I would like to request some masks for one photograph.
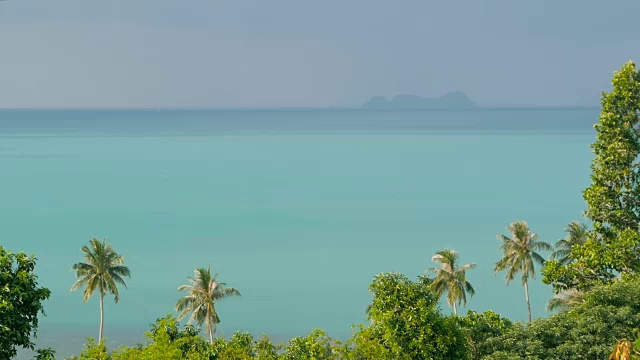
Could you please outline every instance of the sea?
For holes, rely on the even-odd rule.
[[[35,345],[54,348],[59,358],[77,355],[88,337],[98,338],[99,307],[96,295],[84,304],[81,291],[69,291],[75,280],[71,265],[82,260],[81,247],[94,237],[110,241],[132,271],[126,288],[120,287],[121,301],[116,304],[111,296],[105,299],[105,338],[109,348],[145,342],[145,332],[156,319],[172,313],[180,294],[177,290],[197,268],[210,266],[229,287],[237,288],[243,296],[222,300],[217,306],[221,321],[216,335],[228,337],[237,331],[247,331],[258,337],[267,334],[280,343],[320,327],[337,340],[350,337],[353,325],[365,323],[365,308],[372,298],[367,288],[377,273],[398,271],[413,279],[435,265],[430,259],[436,251],[446,248],[458,250],[461,263],[477,263],[478,267],[467,274],[477,293],[460,312],[492,310],[514,320],[526,320],[527,314],[524,291],[518,280],[506,285],[503,273],[495,274],[492,268],[501,255],[496,237],[514,220],[526,220],[542,241],[553,243],[563,237],[568,222],[582,219],[585,204],[581,194],[590,182],[591,149],[599,108],[526,109],[487,109],[448,111],[379,111],[355,109],[180,110],[174,109],[0,110],[0,245],[12,251],[24,251],[37,257],[38,282],[53,292],[44,305],[46,316],[41,316]],[[545,307],[553,292],[537,276],[530,286],[533,317],[549,317]],[[18,358],[29,359],[33,353],[23,350]],[[441,310],[448,315],[452,311],[443,301]]]

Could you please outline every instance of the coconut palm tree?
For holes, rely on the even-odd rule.
[[[80,249],[84,254],[84,262],[80,262],[73,265],[72,269],[75,270],[77,280],[73,285],[71,289],[73,291],[81,287],[85,288],[83,301],[87,302],[94,292],[97,290],[100,296],[100,325],[98,343],[102,342],[103,335],[104,315],[104,306],[103,302],[104,298],[107,293],[113,294],[115,302],[118,303],[120,298],[117,284],[123,285],[126,289],[126,284],[123,277],[130,277],[130,271],[128,267],[124,265],[124,258],[114,251],[111,244],[107,244],[106,240],[100,241],[95,238],[90,240],[89,246],[84,246]]]
[[[518,273],[522,273],[521,278],[525,293],[527,304],[529,323],[532,319],[528,283],[530,277],[535,279],[535,263],[542,265],[545,260],[537,251],[552,251],[553,248],[548,243],[538,240],[538,235],[530,231],[527,222],[523,221],[516,221],[507,226],[507,231],[511,234],[511,238],[504,235],[497,235],[498,240],[502,241],[500,248],[503,253],[503,257],[496,264],[494,270],[496,272],[506,271],[506,281],[508,285],[515,277]]]
[[[586,292],[576,289],[568,289],[566,290],[554,295],[554,297],[548,301],[547,306],[547,311],[552,312],[556,310],[563,311],[567,310],[576,305],[580,304],[585,298]]]
[[[218,323],[221,322],[215,307],[216,302],[230,296],[240,296],[240,292],[234,288],[227,288],[226,284],[218,281],[218,273],[212,276],[210,266],[207,268],[195,268],[195,277],[188,277],[189,284],[180,286],[177,290],[187,292],[187,294],[176,302],[176,309],[179,313],[178,320],[183,319],[186,315],[191,314],[188,324],[194,321],[201,327],[204,322],[205,328],[209,335],[210,342],[213,343],[213,334]]]
[[[563,239],[562,239],[555,243],[556,250],[552,253],[551,258],[556,259],[563,265],[569,264],[573,259],[570,254],[571,248],[576,245],[581,245],[586,242],[588,235],[587,225],[576,221],[571,221],[565,229],[567,236]]]
[[[459,257],[458,252],[448,249],[444,249],[433,255],[431,259],[432,261],[440,264],[441,268],[431,268],[427,271],[434,273],[435,277],[431,285],[432,289],[437,293],[438,297],[442,297],[444,293],[447,293],[447,301],[448,305],[453,307],[455,316],[457,314],[457,305],[463,303],[466,307],[467,297],[467,293],[472,296],[475,294],[475,290],[467,280],[466,275],[466,271],[476,267],[476,263],[466,264],[458,268],[456,263]]]

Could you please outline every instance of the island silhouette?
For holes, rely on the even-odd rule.
[[[446,93],[446,94],[438,98],[428,98],[410,94],[403,94],[395,96],[390,100],[383,96],[375,96],[370,99],[361,106],[366,109],[379,110],[408,110],[431,109],[471,109],[476,108],[476,103],[460,91]]]

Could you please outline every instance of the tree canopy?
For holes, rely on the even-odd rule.
[[[464,336],[456,325],[455,319],[443,316],[437,305],[438,298],[431,288],[432,280],[421,275],[414,283],[400,273],[384,273],[376,276],[369,288],[373,295],[372,303],[367,316],[372,321],[368,327],[360,327],[352,342],[352,351],[348,358],[365,359],[389,358],[396,359],[446,359],[451,360],[466,358],[466,344]]]
[[[36,336],[38,324],[38,314],[44,314],[42,302],[50,297],[51,293],[49,289],[39,286],[37,277],[34,273],[36,259],[32,256],[28,256],[22,252],[15,254],[7,251],[0,245],[0,358],[7,359],[16,357],[18,347],[34,349],[34,344],[30,336]]]
[[[640,304],[637,300],[637,295],[640,291],[640,281],[617,281],[612,284],[599,286],[586,295],[584,301],[569,310],[545,319],[538,319],[526,327],[519,324],[512,327],[502,335],[485,338],[478,346],[483,352],[482,360],[514,359],[561,360],[570,359],[607,359],[619,339],[632,337],[634,330],[640,326]]]
[[[595,156],[592,163],[591,184],[583,193],[587,206],[585,216],[593,222],[593,230],[589,232],[587,241],[572,247],[568,255],[575,260],[568,264],[558,260],[549,260],[543,270],[544,282],[553,286],[556,292],[568,289],[576,289],[585,290],[597,285],[610,282],[620,274],[625,275],[636,273],[640,270],[640,128],[640,75],[633,62],[628,62],[614,74],[611,91],[603,93],[601,101],[602,109],[598,123],[594,125],[597,136],[591,147]]]

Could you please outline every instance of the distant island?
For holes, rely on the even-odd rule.
[[[430,109],[471,109],[476,108],[476,103],[460,91],[456,91],[445,94],[439,98],[427,98],[415,95],[396,95],[389,101],[385,96],[374,96],[361,106],[366,109],[381,110],[407,110]]]

